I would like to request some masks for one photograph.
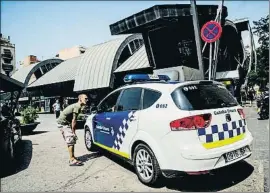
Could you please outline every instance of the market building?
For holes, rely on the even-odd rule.
[[[117,86],[122,80],[117,78],[113,73],[120,66],[126,62],[128,62],[128,58],[143,46],[143,40],[141,35],[137,34],[130,35],[124,35],[109,41],[96,45],[92,46],[85,50],[84,54],[66,60],[59,64],[55,68],[38,79],[31,84],[27,86],[27,92],[31,93],[32,96],[39,96],[59,98],[61,103],[62,103],[64,99],[70,99],[71,101],[77,100],[78,93],[87,93],[92,98],[91,102],[97,103],[99,99]]]
[[[63,60],[56,58],[51,58],[53,59],[48,59],[43,61],[39,61],[36,63],[31,62],[31,59],[29,63],[25,63],[18,68],[11,77],[12,78],[22,83],[24,87],[24,88],[19,99],[19,104],[23,106],[31,104],[37,108],[41,111],[50,111],[50,108],[48,102],[46,102],[46,99],[42,99],[42,97],[32,97],[31,93],[27,92],[26,88],[29,85],[33,82],[37,80],[44,75],[50,71],[62,62],[63,62]],[[5,95],[7,96],[0,96],[4,98],[5,98],[5,100],[9,99],[10,95]],[[49,100],[48,98],[47,101]]]
[[[166,74],[173,80],[178,80],[182,81],[204,79],[200,72],[196,47],[196,41],[194,33],[194,22],[192,19],[192,13],[189,4],[178,4],[176,5],[157,5],[123,19],[110,25],[111,34],[117,37],[114,39],[88,48],[82,47],[75,47],[60,51],[53,60],[58,60],[57,64],[52,68],[48,65],[37,67],[29,68],[24,76],[22,70],[19,74],[14,74],[14,78],[23,82],[26,88],[24,93],[28,93],[29,96],[41,99],[45,105],[45,111],[50,111],[50,107],[57,97],[61,102],[65,99],[69,99],[71,103],[76,100],[79,93],[87,93],[91,99],[91,101],[96,103],[110,91],[124,84],[123,77],[129,73],[143,73]],[[241,31],[246,30],[241,22],[235,23],[227,19],[227,8],[223,5],[222,12],[221,22],[223,29],[218,56],[217,75],[222,78],[229,74],[235,74],[238,78],[245,61]],[[198,5],[197,8],[199,18],[198,22],[201,27],[206,22],[215,19],[217,12],[218,6],[214,5]],[[203,53],[204,73],[207,74],[209,59],[208,55],[209,49],[207,46]],[[33,81],[28,78],[34,74],[38,77]]]

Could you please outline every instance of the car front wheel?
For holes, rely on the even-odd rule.
[[[88,151],[94,151],[95,149],[95,145],[93,144],[93,140],[91,132],[89,128],[87,127],[86,126],[84,137],[85,145]]]
[[[140,144],[135,148],[133,161],[136,173],[140,181],[144,184],[148,185],[152,185],[156,183],[162,176],[160,168],[157,160],[153,152],[147,145],[143,144]]]

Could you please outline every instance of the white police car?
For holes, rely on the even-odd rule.
[[[247,127],[242,107],[238,104],[234,98],[220,82],[207,81],[170,82],[168,77],[164,75],[157,75],[136,74],[125,76],[124,81],[130,84],[117,89],[104,98],[96,108],[96,112],[89,116],[85,125],[85,144],[88,150],[98,146],[113,153],[125,158],[133,164],[137,173],[139,180],[145,184],[154,184],[161,176],[170,177],[184,173],[189,175],[196,174],[204,174],[211,170],[229,165],[244,159],[251,155],[251,145],[253,138]]]

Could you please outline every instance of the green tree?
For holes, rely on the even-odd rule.
[[[256,49],[257,55],[257,70],[255,73],[254,67],[255,66],[253,66],[248,78],[249,78],[249,85],[253,85],[256,84],[260,86],[262,88],[266,86],[266,85],[269,81],[269,15],[268,15],[264,18],[262,18],[258,21],[253,21],[254,25],[253,29],[253,33],[259,37],[259,38],[258,42],[260,46]]]

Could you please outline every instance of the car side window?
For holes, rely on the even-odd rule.
[[[138,110],[140,109],[141,99],[142,88],[129,88],[124,90],[119,101],[118,108],[117,106],[117,111],[123,111],[134,110]]]
[[[117,91],[115,92],[107,97],[107,99],[106,97],[104,101],[101,101],[103,102],[99,105],[98,110],[101,112],[113,112],[115,109],[115,105],[116,107],[117,100],[121,92],[122,91]]]
[[[145,109],[148,108],[154,104],[161,96],[161,93],[160,92],[148,89],[144,89],[143,100],[143,108],[141,109]]]

